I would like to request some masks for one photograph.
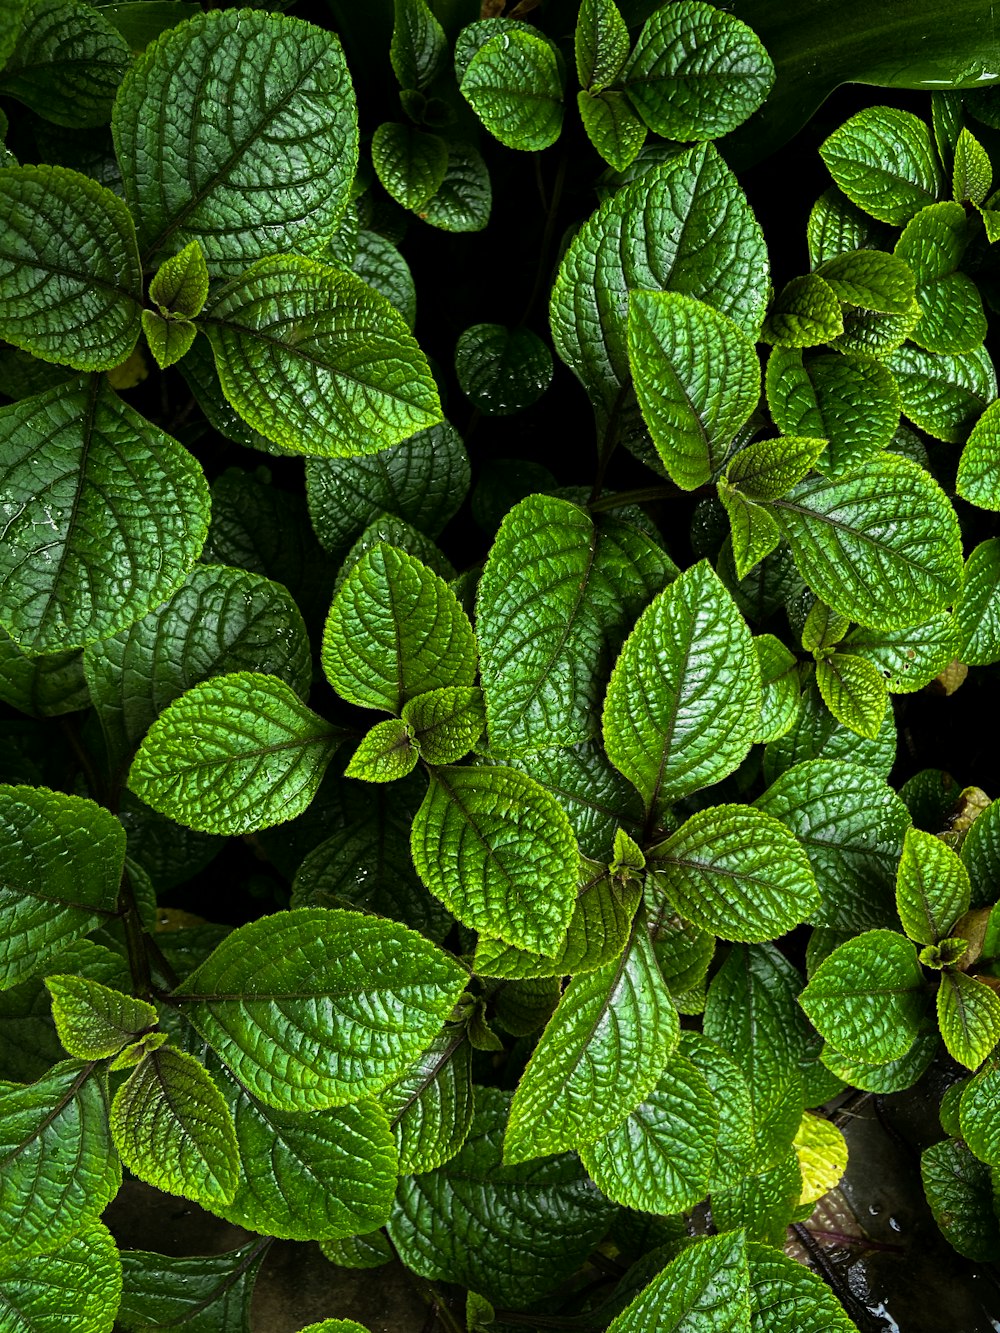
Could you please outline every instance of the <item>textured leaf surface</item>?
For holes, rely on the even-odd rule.
[[[31,0],[25,11],[16,47],[0,74],[0,93],[17,98],[46,120],[74,129],[106,124],[110,118],[115,93],[131,62],[131,52],[121,33],[104,15],[71,0]]]
[[[175,1327],[179,1322],[191,1333],[244,1333],[249,1324],[251,1302],[255,1281],[265,1253],[252,1243],[218,1255],[179,1258],[140,1250],[123,1250],[121,1256],[124,1284],[122,1303],[118,1318],[122,1327],[135,1333],[145,1333],[150,1329]]]
[[[430,942],[394,922],[338,910],[303,909],[264,918],[234,930],[175,993],[189,1019],[254,1097],[280,1110],[297,1111],[342,1106],[380,1090],[399,1075],[436,1034],[463,989],[466,973]]]
[[[136,62],[119,91],[113,119],[116,152],[144,254],[154,258],[168,243],[172,251],[198,238],[214,274],[234,275],[264,255],[315,250],[332,234],[347,206],[358,154],[356,110],[350,78],[338,38],[322,29],[280,15],[242,10],[200,14],[161,35]]]
[[[761,702],[758,664],[750,632],[731,599],[707,563],[701,562],[685,572],[651,603],[628,638],[610,679],[603,717],[604,740],[610,760],[636,785],[650,809],[659,803],[668,804],[724,777],[740,763],[749,749],[757,727]]]
[[[628,29],[614,0],[581,0],[575,33],[575,52],[577,72],[581,86],[586,89],[596,86],[600,88],[615,81],[629,54],[630,43]]]
[[[529,29],[516,28],[490,37],[480,46],[460,77],[460,90],[486,128],[505,145],[515,149],[539,151],[556,142],[562,126],[562,81],[555,50],[541,35]]]
[[[501,1156],[509,1099],[500,1090],[485,1088],[478,1093],[476,1115],[469,1138],[459,1155],[436,1171],[402,1179],[388,1233],[406,1265],[424,1277],[461,1283],[499,1304],[521,1305],[535,1300],[576,1269],[606,1230],[614,1211],[585,1174],[575,1155],[565,1154],[515,1166],[503,1166]]]
[[[854,1328],[836,1297],[820,1277],[772,1247],[753,1243],[747,1245],[750,1277],[751,1333],[851,1333]]]
[[[762,331],[762,340],[786,348],[806,348],[832,341],[845,330],[839,301],[832,287],[816,274],[808,274],[792,279],[779,293],[770,309]]]
[[[712,1196],[713,1221],[726,1230],[741,1229],[751,1241],[775,1247],[782,1245],[795,1212],[802,1185],[801,1174],[795,1149],[789,1149],[774,1166],[747,1175],[733,1187],[716,1190]]]
[[[869,107],[854,115],[829,137],[819,150],[836,183],[849,199],[874,217],[895,226],[902,226],[923,207],[934,202],[939,194],[941,183],[931,132],[927,125],[912,113],[885,106]]]
[[[641,531],[616,520],[594,523],[582,508],[557,498],[533,494],[514,507],[504,519],[478,587],[476,617],[491,747],[500,754],[524,752],[555,744],[572,744],[588,738],[613,658],[628,627],[673,570],[661,550]]]
[[[800,708],[800,684],[797,659],[774,635],[756,635],[754,643],[760,665],[763,701],[760,721],[754,741],[766,743],[774,740],[785,734],[793,725]]]
[[[997,1114],[1000,1109],[1000,1070],[987,1068],[967,1084],[961,1095],[959,1107],[959,1124],[962,1137],[971,1151],[982,1161],[990,1165],[1000,1165],[1000,1119]]]
[[[879,735],[873,742],[858,736],[840,724],[823,703],[813,678],[808,681],[801,694],[798,712],[789,730],[775,742],[769,744],[765,752],[763,769],[765,781],[771,782],[795,764],[817,758],[835,760],[844,759],[868,768],[880,776],[888,776],[896,758],[897,740],[894,714],[888,709]]]
[[[3,912],[4,928],[0,950],[0,990],[42,970],[65,946],[84,935],[115,911],[125,856],[125,830],[110,813],[90,801],[30,786],[0,786],[0,908]]]
[[[455,359],[456,374],[462,391],[478,409],[487,415],[500,416],[517,412],[532,404],[544,393],[552,379],[553,365],[550,349],[538,336],[524,328],[509,329],[500,324],[477,324],[463,331],[456,344]]]
[[[396,719],[389,719],[372,727],[364,737],[352,756],[344,772],[346,777],[373,782],[389,782],[406,776],[417,764],[419,756],[409,729],[404,721]]]
[[[588,1144],[619,1125],[655,1086],[679,1037],[679,1021],[659,972],[644,920],[640,918],[622,957],[594,971],[572,978],[529,1062],[513,1099],[504,1146],[504,1161],[513,1163]]]
[[[437,191],[442,183],[447,169],[448,157],[447,145],[442,138],[403,124],[387,122],[378,126],[371,141],[372,162],[379,180],[391,197],[404,207],[419,212]]]
[[[200,553],[207,529],[208,493],[200,467],[186,450],[124,403],[102,378],[85,377],[0,410],[0,508],[6,519],[0,562],[5,627],[25,651],[46,653],[82,646],[115,633],[169,595],[184,577]]]
[[[89,707],[89,696],[84,678],[80,651],[39,656],[29,656],[19,650],[7,633],[0,628],[0,698],[22,712],[34,717],[55,716]]]
[[[129,788],[159,812],[190,827],[207,833],[238,834],[284,822],[305,810],[313,798],[342,733],[306,707],[288,685],[274,676],[242,672],[202,681],[173,702],[150,727],[129,772]]]
[[[492,202],[492,192],[489,174],[481,155],[472,145],[452,141],[449,145],[448,167],[441,187],[425,207],[426,221],[431,225],[449,232],[469,232],[484,229],[489,219]]]
[[[946,970],[942,974],[937,996],[938,1022],[945,1045],[953,1059],[975,1071],[1000,1040],[1000,997],[988,986],[976,978],[959,971]]]
[[[881,672],[874,663],[848,653],[835,652],[819,658],[816,663],[816,680],[821,697],[837,720],[854,732],[868,739],[876,739],[881,728],[888,704],[887,688]]]
[[[981,665],[1000,659],[1000,539],[994,538],[976,545],[967,562],[962,590],[955,607],[955,614],[962,638],[955,655],[968,665]]]
[[[582,123],[593,146],[605,161],[617,171],[625,171],[636,158],[646,138],[646,126],[636,114],[624,93],[611,90],[605,90],[595,94],[581,90],[577,96],[577,104]]]
[[[989,1169],[974,1157],[966,1146],[955,1139],[947,1139],[926,1149],[921,1156],[921,1175],[927,1200],[936,1222],[950,1245],[965,1257],[983,1262],[996,1262],[1000,1249],[1000,1233],[992,1206],[992,1187]]]
[[[609,1327],[608,1333],[750,1333],[750,1309],[748,1295],[747,1247],[742,1233],[731,1232],[697,1241],[689,1246],[656,1277]]]
[[[771,514],[730,485],[725,478],[720,478],[718,485],[719,497],[725,508],[730,521],[732,561],[737,579],[745,578],[749,572],[777,548],[781,539],[780,529]]]
[[[802,479],[820,460],[826,446],[826,440],[821,438],[791,437],[781,437],[758,440],[741,449],[731,459],[726,471],[726,479],[730,485],[739,489],[757,501],[766,501],[780,497]]]
[[[0,1262],[0,1309],[3,1313],[5,1333],[62,1333],[71,1326],[90,1333],[112,1333],[122,1289],[121,1265],[117,1248],[111,1235],[101,1223],[94,1221],[55,1251],[41,1254],[15,1255]]]
[[[978,288],[970,277],[957,271],[968,239],[968,227],[965,211],[959,203],[945,202],[925,208],[911,220],[896,245],[895,253],[905,259],[917,276],[916,298],[923,314],[910,337],[919,346],[936,353],[958,353],[974,351],[983,341],[987,332],[987,322]]]
[[[831,258],[863,248],[885,248],[892,243],[889,228],[875,221],[849,201],[837,187],[831,187],[820,196],[811,210],[807,226],[807,239],[811,265],[813,269]]]
[[[219,291],[201,319],[210,339],[223,392],[244,421],[276,444],[294,453],[339,456],[376,453],[441,420],[440,404],[427,362],[400,314],[387,299],[355,275],[306,258],[289,256],[261,259]]]
[[[158,1022],[157,1011],[152,1005],[87,978],[70,974],[55,974],[45,977],[45,984],[52,998],[53,1017],[61,1042],[70,1054],[85,1060],[97,1060],[113,1056],[140,1033]]]
[[[960,632],[955,617],[943,611],[920,623],[900,630],[877,631],[860,627],[851,632],[844,641],[845,650],[874,664],[879,670],[890,693],[910,693],[922,688],[937,677],[960,652]]]
[[[411,846],[414,862],[422,880],[461,922],[518,947],[549,954],[558,947],[571,917],[576,896],[577,843],[568,819],[552,795],[529,777],[506,767],[443,767],[435,770],[425,799],[413,822]]]
[[[981,508],[995,511],[1000,509],[1000,403],[994,402],[988,407],[974,427],[962,452],[956,482],[956,489],[959,495]]]
[[[915,293],[914,274],[903,253],[898,250],[892,254],[872,249],[863,249],[836,256],[821,264],[817,271],[842,303],[876,313],[903,315],[911,309]]]
[[[124,362],[139,337],[142,280],[134,227],[126,207],[115,193],[75,171],[54,165],[7,167],[0,178],[0,334],[7,341],[46,360],[85,370],[105,370]]]
[[[446,1025],[400,1077],[380,1094],[380,1104],[388,1115],[399,1156],[399,1175],[417,1174],[436,1169],[458,1153],[470,1132],[475,1102],[472,1080],[472,1048],[464,1028]]]
[[[988,404],[997,396],[997,378],[991,359],[983,347],[965,354],[939,355],[907,345],[892,353],[885,361],[898,384],[903,414],[923,430],[937,438],[953,443],[963,442]]]
[[[457,762],[471,750],[481,735],[485,724],[485,709],[481,691],[476,687],[443,687],[417,696],[404,706],[401,719],[410,728],[426,762],[432,764],[448,764]]]
[[[838,1185],[848,1164],[848,1146],[841,1131],[832,1123],[821,1116],[805,1114],[794,1141],[802,1177],[803,1186],[800,1200],[802,1204],[815,1203]]]
[[[903,927],[909,937],[919,944],[932,944],[948,935],[952,927],[968,909],[970,900],[970,886],[968,872],[958,855],[938,837],[916,828],[907,830],[897,876],[897,907]]]

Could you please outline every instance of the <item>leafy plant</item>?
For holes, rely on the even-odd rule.
[[[929,1206],[957,1252],[980,1262],[1000,1259],[993,1191],[1000,1098],[1000,804],[932,769],[888,785],[907,697],[1000,662],[1000,424],[995,370],[984,343],[996,291],[992,92],[935,93],[929,121],[899,106],[864,106],[821,145],[831,181],[807,219],[808,269],[773,287],[766,237],[726,156],[727,137],[767,102],[776,69],[751,26],[702,0],[618,9],[612,0],[513,9],[411,0],[332,25],[253,8],[17,0],[0,16],[0,89],[13,111],[0,161],[0,510],[0,779],[0,1218],[0,1329],[247,1329],[254,1282],[273,1238],[319,1242],[330,1263],[365,1268],[399,1257],[452,1329],[464,1318],[437,1282],[466,1288],[468,1330],[538,1324],[587,1330],[852,1328],[832,1291],[780,1248],[844,1171],[848,1150],[829,1110],[845,1087],[882,1094],[914,1085],[943,1048],[953,1078],[922,1170]],[[118,1248],[103,1220],[125,1170],[262,1237],[226,1255],[177,1257]],[[507,313],[522,247],[532,270],[521,316]],[[453,306],[416,339],[417,294]],[[393,79],[391,100],[358,79],[361,120],[349,66]],[[576,443],[592,412],[597,446],[592,466]],[[512,199],[521,236],[496,230]],[[508,459],[510,417],[528,443]],[[333,1317],[308,1333],[361,1328]]]

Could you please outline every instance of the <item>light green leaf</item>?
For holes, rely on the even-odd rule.
[[[595,522],[578,506],[557,498],[533,494],[509,511],[498,533],[478,587],[476,611],[477,632],[482,656],[481,667],[491,747],[497,754],[528,753],[543,746],[577,744],[589,737],[613,659],[630,624],[674,571],[661,549],[640,530],[614,519]]]
[[[746,578],[750,571],[777,548],[781,539],[781,532],[775,520],[768,511],[731,486],[725,478],[719,478],[718,493],[729,518],[731,533],[731,551],[736,577],[740,579]]]
[[[244,421],[273,442],[294,453],[336,456],[375,453],[441,420],[439,400],[427,362],[398,311],[384,297],[355,275],[309,259],[286,256],[260,260],[218,292],[200,320],[210,339],[223,392]],[[316,401],[325,404],[321,414],[313,410]]]
[[[326,1319],[319,1322],[312,1323],[301,1330],[300,1333],[369,1333],[368,1329],[353,1320]]]
[[[615,1211],[587,1177],[575,1155],[567,1154],[513,1166],[502,1164],[501,1151],[510,1097],[495,1088],[479,1089],[473,1129],[461,1152],[437,1171],[402,1178],[388,1230],[391,1239],[406,1266],[427,1279],[455,1282],[481,1293],[498,1305],[522,1306],[538,1299],[577,1269],[605,1231]]]
[[[886,249],[892,242],[892,234],[887,226],[877,222],[850,202],[840,190],[833,186],[820,195],[810,213],[807,228],[807,239],[811,268],[816,269],[822,263],[839,255],[865,248]]]
[[[824,902],[813,917],[813,923],[851,931],[895,922],[895,878],[905,833],[912,821],[905,805],[880,776],[859,764],[821,759],[799,764],[785,771],[757,801],[757,806],[780,819],[793,831],[809,857]]]
[[[960,538],[957,520],[944,492],[920,465],[900,456],[886,455],[864,470],[840,481],[819,477],[803,481],[785,497],[771,502],[769,508],[788,542],[802,577],[817,596],[855,622],[881,629],[899,628],[923,620],[952,602],[961,580]]]
[[[897,1060],[881,1063],[854,1060],[843,1056],[828,1043],[824,1045],[821,1055],[822,1063],[836,1076],[852,1087],[882,1095],[905,1090],[911,1087],[921,1078],[940,1051],[940,1039],[937,1031],[921,1034],[906,1053]]]
[[[380,1091],[399,1075],[437,1033],[462,992],[468,974],[425,938],[392,921],[345,911],[312,908],[271,915],[234,930],[174,994],[190,1021],[254,1097],[280,1110],[298,1111],[344,1105]]]
[[[948,969],[942,972],[937,995],[938,1022],[946,1048],[953,1059],[973,1070],[982,1063],[1000,1040],[1000,996],[984,982],[960,971]]]
[[[821,697],[837,720],[854,732],[869,739],[875,739],[879,734],[888,705],[888,690],[882,673],[875,663],[847,652],[835,652],[818,658],[816,664],[816,680]]]
[[[726,471],[726,482],[756,501],[766,501],[779,498],[805,477],[821,457],[826,447],[826,439],[797,437],[779,437],[754,441],[732,456]]]
[[[630,46],[628,28],[614,0],[581,0],[575,31],[575,55],[578,78],[583,89],[603,88],[617,79],[628,57]]]
[[[473,747],[481,735],[485,725],[485,710],[481,691],[476,687],[445,687],[418,695],[403,706],[402,719],[414,737],[422,757],[428,764],[452,764],[463,758]]]
[[[0,907],[4,919],[3,944],[0,953],[0,990],[38,973],[69,944],[115,913],[125,854],[125,831],[112,814],[88,800],[29,786],[0,786]]]
[[[599,92],[580,91],[577,95],[577,105],[584,128],[593,146],[605,161],[616,171],[625,171],[636,158],[646,139],[646,126],[633,110],[625,94],[614,90],[604,90]]]
[[[60,1040],[67,1051],[77,1058],[94,1061],[115,1055],[126,1045],[134,1041],[137,1035],[158,1022],[157,1011],[152,1005],[84,977],[70,974],[56,974],[45,977],[45,984],[52,997],[53,1017]]]
[[[526,328],[509,329],[500,324],[478,324],[464,330],[456,344],[455,367],[460,389],[480,411],[489,416],[504,416],[520,411],[540,398],[551,382],[553,371],[552,357],[548,347],[539,337]]]
[[[679,1051],[705,1078],[713,1094],[719,1129],[709,1185],[711,1191],[736,1184],[752,1167],[756,1149],[754,1107],[748,1082],[734,1059],[712,1041],[698,1032],[684,1031],[681,1038]]]
[[[372,782],[389,782],[406,776],[416,765],[420,756],[409,727],[404,721],[393,718],[377,724],[369,730],[352,756],[344,772],[346,777]]]
[[[604,709],[603,732],[609,758],[642,793],[648,809],[673,802],[719,780],[737,767],[748,751],[757,728],[761,702],[759,669],[750,633],[731,598],[706,562],[699,562],[654,599],[627,640],[611,677]]]
[[[844,646],[851,654],[869,661],[878,668],[890,693],[910,693],[922,688],[937,677],[960,653],[960,634],[955,616],[943,611],[921,623],[901,630],[879,631],[858,627],[844,641]]]
[[[791,833],[777,819],[751,807],[732,805],[708,807],[691,816],[676,833],[646,854],[649,866],[661,872],[659,882],[680,915],[725,940],[765,941],[783,934],[807,918],[819,904],[820,897],[807,856]]]
[[[122,1291],[122,1275],[118,1249],[110,1233],[100,1222],[91,1221],[86,1228],[63,1243],[57,1251],[28,1255],[16,1254],[0,1262],[0,1305],[4,1313],[4,1333],[64,1333],[69,1327],[90,1333],[112,1333]]]
[[[628,353],[637,399],[657,450],[672,479],[684,489],[694,489],[710,480],[723,464],[734,436],[745,425],[760,397],[760,370],[754,344],[738,325],[705,302],[678,292],[634,291],[628,299]]]
[[[978,290],[971,278],[957,271],[968,240],[968,228],[965,210],[960,204],[948,201],[926,207],[910,221],[896,245],[894,252],[912,268],[917,280],[916,299],[923,313],[910,338],[919,346],[935,353],[961,353],[976,350],[987,334],[987,324]]]
[[[747,1246],[750,1279],[751,1333],[855,1333],[855,1327],[834,1294],[821,1277],[773,1247],[752,1243]]]
[[[911,309],[915,294],[915,277],[905,251],[898,250],[894,255],[873,249],[861,249],[834,257],[819,265],[817,271],[841,303],[876,313],[904,315]]]
[[[0,1249],[0,1273],[6,1263],[38,1253],[62,1248],[69,1238],[97,1218],[119,1190],[122,1170],[113,1149],[108,1128],[108,1102],[105,1076],[92,1066],[66,1060],[50,1069],[43,1077],[26,1087],[5,1086],[0,1092],[0,1204],[3,1210],[4,1226]]]
[[[164,317],[145,308],[141,313],[141,323],[148,347],[160,369],[166,369],[180,361],[192,347],[197,335],[197,326],[190,320]]]
[[[941,190],[941,181],[930,128],[912,113],[886,106],[868,107],[854,115],[829,137],[820,148],[821,155],[836,183],[851,201],[876,218],[895,226],[903,226],[922,208],[936,200]]]
[[[1000,1255],[1000,1230],[993,1204],[993,1190],[989,1169],[975,1158],[964,1144],[954,1139],[946,1139],[926,1149],[921,1156],[921,1175],[928,1204],[940,1229],[951,1246],[965,1257],[982,1262],[995,1263]]]
[[[401,88],[422,90],[431,84],[444,67],[448,51],[447,40],[442,27],[424,0],[394,0],[394,23],[390,54],[393,69]]]
[[[474,1092],[472,1082],[472,1049],[465,1027],[447,1024],[400,1077],[380,1094],[380,1103],[389,1117],[399,1157],[398,1170],[400,1175],[420,1173],[436,1169],[455,1156],[461,1149],[470,1131],[474,1110]]]
[[[7,166],[0,175],[0,334],[6,341],[41,358],[85,371],[110,369],[128,358],[139,337],[142,281],[134,227],[127,208],[113,192],[77,172],[57,166]]]
[[[274,676],[246,671],[204,680],[179,697],[153,722],[131,766],[128,788],[158,812],[199,831],[235,835],[268,827],[296,817],[309,806],[343,733],[306,707],[286,683]]]
[[[851,625],[848,618],[835,611],[820,600],[815,600],[810,608],[803,624],[801,635],[801,642],[803,650],[816,654],[824,652],[842,641]]]
[[[1000,401],[994,401],[987,408],[974,427],[963,449],[959,464],[956,486],[957,494],[981,508],[1000,512]]]
[[[992,362],[984,347],[959,355],[936,355],[915,347],[902,347],[886,358],[886,364],[896,380],[904,415],[923,430],[937,438],[953,443],[962,443],[986,407],[997,395],[997,378]]]
[[[968,872],[958,855],[939,838],[915,827],[907,830],[897,876],[896,902],[901,922],[908,936],[918,944],[932,944],[947,936],[952,928],[968,909],[971,891]]]
[[[608,1333],[750,1333],[748,1286],[747,1247],[742,1231],[729,1233],[695,1241],[684,1249],[609,1326]]]
[[[509,148],[540,152],[559,138],[563,116],[561,72],[555,48],[536,31],[513,28],[487,38],[460,74],[460,90],[488,131]]]
[[[487,224],[491,212],[492,194],[490,178],[485,164],[477,149],[471,145],[458,142],[449,142],[448,166],[441,187],[424,208],[425,220],[431,225],[450,232],[468,232],[482,230]]]
[[[193,240],[163,263],[149,283],[149,298],[158,304],[161,314],[194,319],[199,315],[207,300],[209,288],[209,275],[203,251],[198,241]]]
[[[472,627],[450,587],[418,560],[390,545],[378,544],[359,560],[332,602],[324,631],[321,657],[323,669],[331,685],[347,702],[396,713],[414,696],[440,687],[473,685],[476,672],[476,645]]]
[[[776,427],[786,434],[825,439],[828,445],[819,466],[826,475],[839,478],[864,466],[889,445],[899,425],[900,403],[893,376],[877,361],[842,355],[819,355],[804,361],[800,350],[777,348],[769,356],[766,375],[767,404]]]
[[[649,128],[663,137],[676,140],[711,139],[727,134],[759,108],[774,83],[774,66],[754,32],[735,17],[698,0],[678,0],[655,11],[644,24],[623,74],[624,88]]]
[[[791,727],[782,737],[767,746],[764,757],[763,774],[766,782],[771,782],[794,765],[812,759],[838,760],[843,759],[866,767],[879,776],[887,777],[896,759],[897,738],[894,714],[888,708],[880,734],[873,742],[858,736],[837,722],[822,700],[815,683],[814,673],[810,673],[802,692],[798,711]]]
[[[4,626],[24,651],[47,653],[80,647],[117,632],[168,596],[186,575],[202,549],[208,521],[208,492],[200,467],[187,451],[124,403],[100,377],[90,375],[0,410],[0,493],[8,519],[0,555],[0,581],[4,594]]]
[[[968,665],[983,665],[1000,659],[1000,539],[992,538],[976,546],[968,559],[961,593],[955,605],[955,617],[960,629],[961,638],[955,656]]]
[[[719,1120],[714,1094],[707,1081],[682,1054],[670,1055],[658,1084],[622,1124],[579,1152],[582,1161],[602,1193],[623,1206],[649,1213],[671,1215],[692,1207],[706,1196],[714,1156]]]
[[[255,1281],[267,1250],[252,1242],[219,1255],[177,1258],[139,1250],[124,1249],[121,1254],[124,1291],[118,1319],[122,1328],[139,1333],[183,1324],[186,1333],[247,1333]]]
[[[800,683],[797,658],[773,635],[755,635],[754,645],[760,667],[762,686],[762,704],[761,717],[754,739],[756,743],[768,743],[785,734],[793,726],[800,707]]]
[[[959,1110],[959,1122],[962,1136],[971,1152],[982,1161],[991,1166],[1000,1166],[1000,1079],[1000,1070],[993,1068],[985,1068],[974,1078],[969,1081],[961,1095]]]
[[[982,204],[990,192],[992,181],[992,167],[988,153],[968,128],[963,127],[959,133],[955,148],[952,179],[954,199],[959,203],[970,202],[978,206]]]
[[[619,1125],[654,1088],[679,1037],[679,1020],[660,975],[642,913],[621,958],[591,972],[572,978],[530,1059],[515,1093],[504,1143],[504,1162],[516,1163],[591,1143]]]
[[[401,123],[385,122],[377,127],[372,137],[371,147],[372,161],[378,179],[389,195],[405,208],[419,213],[439,189],[444,179],[448,162],[447,142],[438,136]]]
[[[163,1190],[215,1208],[231,1201],[236,1189],[239,1170],[239,1153],[230,1110],[204,1067],[195,1058],[167,1045],[147,1055],[115,1094],[110,1117],[111,1133],[124,1163],[134,1175]]]
[[[763,341],[787,348],[806,348],[829,342],[844,332],[844,324],[839,301],[834,289],[819,275],[812,273],[791,280],[775,298],[764,324],[761,336]]]
[[[989,905],[997,899],[996,887],[1000,879],[1000,802],[994,801],[986,809],[979,812],[961,843],[961,857],[970,875],[973,905]]]
[[[925,1011],[923,977],[913,944],[903,936],[888,930],[873,930],[844,942],[819,966],[800,998],[800,1003],[818,1031],[848,1057],[875,1063],[897,1059],[906,1053],[917,1036]]]
[[[423,882],[462,923],[518,947],[547,954],[559,947],[576,899],[577,844],[569,821],[553,797],[531,778],[512,769],[499,767],[446,767],[434,769],[426,797],[413,822],[411,844],[414,863]]]
[[[213,275],[231,277],[266,255],[316,252],[327,242],[347,208],[358,159],[357,113],[350,77],[338,38],[328,31],[282,15],[245,11],[218,11],[198,15],[164,33],[146,48],[122,83],[115,104],[112,127],[127,200],[136,222],[140,247],[147,261],[199,239]]]

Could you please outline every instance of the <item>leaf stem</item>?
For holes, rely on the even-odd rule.
[[[464,1327],[451,1312],[444,1294],[432,1283],[409,1270],[406,1270],[415,1288],[429,1309],[428,1322],[425,1327],[429,1332],[438,1321],[448,1333],[465,1333]]]

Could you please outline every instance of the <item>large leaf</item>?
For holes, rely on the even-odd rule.
[[[252,1095],[278,1110],[297,1111],[346,1105],[389,1085],[437,1033],[462,991],[467,974],[455,962],[422,937],[391,921],[339,910],[301,909],[267,917],[234,930],[174,994],[189,1019]]]
[[[926,945],[933,944],[949,935],[952,928],[968,909],[970,900],[970,884],[968,872],[955,851],[934,835],[916,828],[907,829],[897,876],[897,908],[905,933],[918,944]]]
[[[990,1170],[971,1153],[964,1143],[952,1138],[941,1141],[924,1150],[921,1157],[921,1175],[929,1207],[938,1225],[951,1246],[965,1257],[981,1262],[995,1263],[1000,1255],[1000,1230],[992,1204],[993,1192]]]
[[[113,192],[79,173],[56,165],[8,167],[0,175],[0,337],[46,360],[84,370],[106,370],[125,361],[139,337],[142,280],[134,226],[125,205]]]
[[[517,947],[548,954],[557,949],[571,917],[576,896],[577,844],[568,819],[552,795],[526,775],[505,767],[453,767],[435,768],[425,799],[413,822],[411,844],[414,863],[426,886],[465,924]]]
[[[498,753],[527,752],[547,746],[573,744],[588,739],[611,664],[628,627],[673,571],[669,560],[646,534],[617,520],[594,523],[583,509],[562,499],[534,494],[512,508],[502,523],[478,587],[476,619],[491,749]]]
[[[125,833],[120,823],[107,811],[88,800],[33,787],[0,786],[0,905],[4,921],[4,942],[0,964],[0,990],[38,972],[67,945],[115,913],[125,855]]]
[[[501,1152],[510,1098],[495,1088],[480,1089],[472,1131],[461,1152],[438,1171],[402,1178],[388,1234],[406,1265],[425,1278],[461,1283],[500,1304],[520,1306],[540,1297],[577,1268],[606,1230],[614,1211],[587,1177],[574,1154],[565,1154],[515,1166],[503,1165]]]
[[[70,1327],[89,1333],[112,1333],[122,1289],[121,1263],[115,1242],[107,1228],[94,1220],[55,1250],[37,1254],[17,1254],[0,1261],[0,1309],[5,1333],[62,1333]]]
[[[209,1256],[187,1257],[166,1256],[146,1251],[125,1249],[121,1256],[124,1289],[118,1319],[120,1326],[135,1333],[148,1333],[150,1329],[185,1327],[185,1333],[247,1333],[255,1280],[267,1249],[259,1242],[247,1244],[235,1250]]]
[[[242,672],[205,680],[176,699],[150,727],[129,772],[129,789],[159,812],[198,831],[236,835],[287,821],[308,808],[343,733],[306,707],[287,684],[274,676]]]
[[[158,1013],[153,1005],[84,976],[66,973],[45,976],[45,984],[52,998],[52,1015],[61,1043],[70,1054],[80,1059],[95,1061],[114,1056],[137,1037],[158,1023]]]
[[[208,520],[208,492],[199,465],[185,449],[125,404],[100,376],[88,376],[0,410],[0,485],[9,514],[0,554],[0,585],[3,589],[5,627],[25,651],[46,653],[80,647],[117,632],[169,595],[193,565],[203,546]]]
[[[603,732],[609,759],[637,786],[649,808],[673,802],[728,775],[746,756],[757,729],[761,705],[759,666],[750,632],[730,597],[706,561],[699,563],[684,573],[652,602],[630,634],[612,674],[604,709]]]
[[[487,129],[507,147],[538,152],[556,142],[562,126],[562,77],[555,48],[537,31],[517,27],[487,37],[460,74],[460,90]]]
[[[752,1243],[747,1246],[750,1278],[751,1333],[854,1333],[855,1326],[847,1316],[833,1292],[820,1276],[771,1246]]]
[[[923,430],[937,438],[954,443],[964,441],[986,407],[997,395],[997,381],[995,369],[986,348],[979,347],[968,353],[951,355],[931,353],[907,344],[894,352],[885,360],[898,385],[904,415]]]
[[[600,968],[571,979],[522,1076],[512,1104],[504,1146],[504,1162],[516,1163],[590,1143],[619,1126],[656,1085],[679,1036],[678,1017],[661,977],[642,914],[621,957]]]
[[[315,251],[330,237],[348,204],[358,153],[356,110],[350,78],[338,39],[332,33],[285,16],[241,10],[201,14],[166,32],[148,47],[124,80],[116,100],[113,121],[116,152],[143,253],[151,259],[198,239],[214,274],[234,275],[264,255]]]
[[[681,1252],[609,1326],[608,1333],[750,1333],[750,1307],[748,1293],[747,1247],[743,1234],[735,1231],[694,1242]]]
[[[628,29],[614,0],[581,0],[577,22],[574,45],[577,72],[581,86],[585,89],[593,87],[601,88],[615,81],[628,57],[630,44]]]
[[[379,452],[442,420],[437,392],[426,360],[401,315],[386,298],[353,274],[307,258],[285,256],[261,259],[219,291],[199,321],[209,335],[223,392],[244,421],[283,449],[296,453],[338,457]]]

